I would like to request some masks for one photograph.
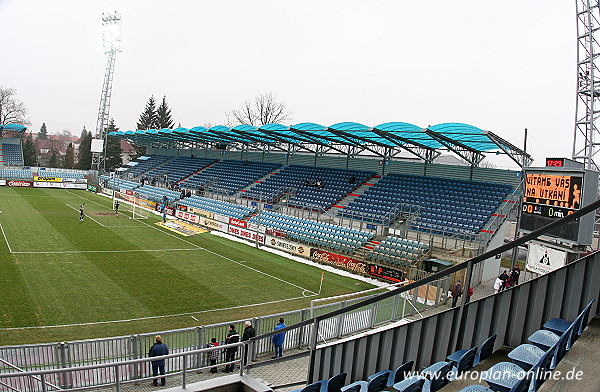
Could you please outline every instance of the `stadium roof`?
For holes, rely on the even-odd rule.
[[[13,132],[18,132],[21,134],[25,132],[27,128],[25,126],[17,124],[11,124],[1,125],[0,123],[0,135],[2,135],[4,131]]]
[[[493,133],[468,124],[456,123],[444,123],[422,128],[412,124],[400,122],[389,122],[372,127],[354,122],[342,122],[327,126],[306,122],[289,126],[280,124],[268,124],[257,127],[245,124],[241,124],[232,128],[222,125],[207,128],[200,126],[189,129],[185,128],[110,132],[109,135],[126,139],[135,144],[160,148],[213,148],[217,145],[222,148],[240,149],[278,150],[286,152],[302,150],[320,154],[330,153],[356,155],[363,151],[368,151],[384,158],[392,158],[402,151],[406,151],[427,162],[431,162],[439,155],[441,150],[451,151],[473,165],[479,164],[487,152],[504,153],[508,155],[519,165],[529,165],[532,161],[531,156]]]

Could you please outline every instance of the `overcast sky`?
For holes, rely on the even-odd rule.
[[[417,1],[399,0],[205,1],[105,0],[101,1],[0,0],[0,86],[14,88],[30,110],[31,129],[36,132],[44,121],[51,133],[67,129],[78,135],[84,125],[94,132],[106,63],[101,40],[101,13],[115,11],[122,13],[123,51],[117,55],[110,115],[121,130],[133,130],[149,96],[167,97],[175,121],[188,128],[208,123],[219,124],[225,122],[224,112],[261,93],[272,92],[292,110],[292,123],[313,122],[328,125],[348,120],[371,126],[390,121],[408,122],[423,127],[445,122],[461,122],[489,130],[521,147],[524,127],[529,129],[529,149],[540,166],[546,156],[571,156],[574,122],[577,49],[574,1],[550,0],[443,0]]]

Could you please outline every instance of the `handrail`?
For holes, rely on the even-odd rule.
[[[26,371],[17,366],[1,358],[0,357],[0,362],[1,362],[8,366],[17,370],[18,372],[23,373]],[[56,389],[60,390],[63,389],[49,382],[45,381],[44,382],[41,378],[34,376],[30,376],[34,379],[50,386]],[[13,388],[7,385],[6,386],[8,387],[12,389],[14,389]]]
[[[179,353],[175,353],[159,356],[149,357],[138,359],[110,362],[99,364],[72,367],[57,369],[52,369],[28,371],[16,373],[0,373],[0,379],[5,378],[14,377],[17,373],[19,377],[71,372],[76,372],[88,370],[136,364],[156,361],[158,360],[174,358],[199,354],[212,351],[220,350],[224,350],[235,347],[242,347],[242,354],[239,359],[231,362],[224,362],[219,365],[231,363],[242,362],[244,355],[244,351],[245,343],[239,342],[220,346],[204,348],[191,351],[187,351]]]

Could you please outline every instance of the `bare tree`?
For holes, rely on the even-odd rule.
[[[28,110],[23,102],[18,99],[16,89],[12,88],[5,88],[0,85],[0,124],[11,124],[11,123],[23,125],[30,125],[28,117]]]
[[[269,92],[260,95],[251,100],[246,101],[240,108],[226,112],[227,121],[228,125],[234,125],[232,123],[247,124],[259,127],[260,126],[271,123],[280,123],[291,119],[291,112],[287,111],[286,103],[278,101],[274,94]]]

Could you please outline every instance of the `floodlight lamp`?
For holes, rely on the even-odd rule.
[[[122,40],[121,17],[116,11],[113,13],[102,13],[102,33],[103,45],[105,53],[118,52],[122,52]]]

